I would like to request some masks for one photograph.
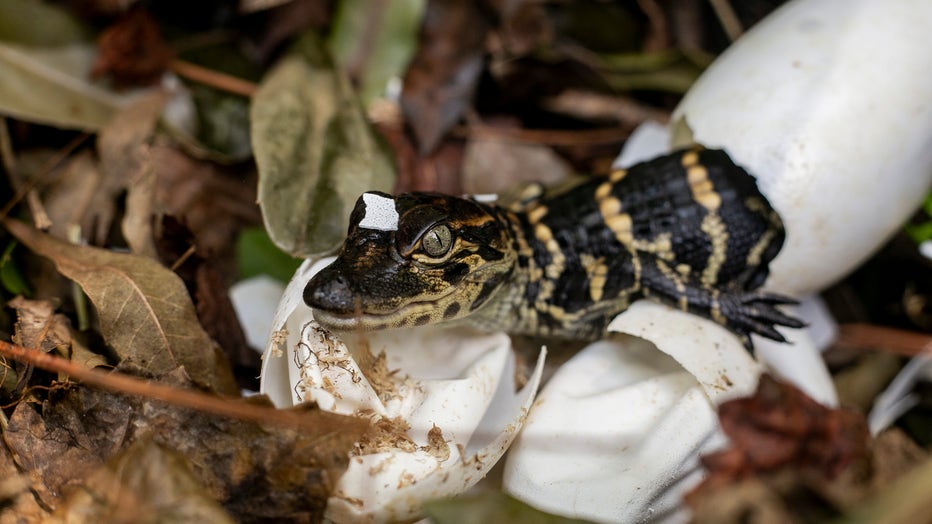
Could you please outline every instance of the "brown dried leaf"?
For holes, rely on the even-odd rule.
[[[328,413],[311,408],[302,413],[321,430],[315,435],[214,416],[137,397],[129,397],[76,386],[57,394],[41,408],[41,417],[34,407],[25,403],[19,405],[3,435],[21,468],[32,481],[32,488],[49,508],[57,508],[65,491],[81,486],[92,471],[134,442],[152,442],[177,452],[186,458],[198,483],[212,499],[218,501],[239,521],[319,521],[330,493],[330,479],[338,478],[347,465],[350,448],[369,426],[365,421]],[[143,479],[158,477],[158,472],[148,472],[146,464],[130,461],[125,469],[143,469],[125,473]],[[183,374],[178,372],[159,377],[161,381],[183,386],[191,386]],[[95,483],[88,492],[99,493],[103,485]],[[255,397],[252,401],[270,405],[267,400]]]
[[[31,480],[31,489],[46,507],[55,508],[62,493],[70,487],[78,485],[86,478],[88,474],[101,464],[107,453],[114,453],[117,448],[106,449],[101,442],[92,442],[85,433],[74,433],[59,420],[44,420],[30,404],[23,402],[17,406],[3,434],[4,440],[18,466]],[[101,406],[87,406],[92,417],[99,420],[101,415],[94,411],[102,409],[117,416],[127,411],[118,398],[113,404]],[[119,428],[111,424],[106,424],[106,431],[109,436],[119,438],[126,434],[126,425]],[[70,419],[80,420],[79,414],[72,412]]]
[[[753,522],[770,523],[825,522],[865,507],[864,502],[878,493],[888,493],[897,485],[893,483],[913,471],[928,458],[928,454],[898,430],[890,430],[879,435],[871,444],[870,463],[859,467],[849,467],[839,476],[830,480],[805,470],[786,468],[758,477],[750,477],[728,485],[708,486],[688,494],[687,500],[693,510],[693,523],[723,524]],[[851,522],[888,522],[886,518],[881,518],[875,513],[872,518],[854,518]],[[906,522],[917,522],[914,515]]]
[[[31,250],[52,260],[60,272],[80,285],[97,309],[102,334],[123,362],[132,362],[147,374],[159,376],[181,365],[198,385],[213,391],[236,394],[237,390],[228,364],[213,341],[199,324],[190,298],[180,277],[151,259],[134,255],[117,253],[96,248],[69,244],[15,221],[4,220],[5,227]]]
[[[143,8],[135,8],[130,10],[115,23],[103,31],[98,38],[98,55],[92,70],[92,75],[96,77],[107,75],[111,77],[118,86],[131,86],[152,84],[158,80],[167,68],[174,54],[163,41],[157,22]]]
[[[719,406],[719,418],[724,432],[732,442],[729,449],[702,457],[702,463],[710,472],[700,489],[724,485],[739,479],[788,467],[812,471],[829,479],[834,478],[853,462],[861,462],[869,456],[869,435],[865,418],[859,413],[845,409],[830,409],[814,401],[795,386],[777,381],[768,375],[763,375],[754,396],[730,401]]]
[[[155,201],[156,177],[148,153],[148,148],[140,145],[140,152],[144,155],[144,159],[130,184],[126,199],[125,213],[121,225],[123,236],[133,253],[151,258],[157,259],[157,253],[155,243],[154,221],[156,216]]]
[[[198,251],[201,255],[224,259],[224,255],[232,254],[235,236],[242,227],[260,225],[261,217],[256,200],[255,172],[251,169],[245,172],[233,168],[195,159],[169,146],[153,145],[149,152],[157,178],[156,199],[159,208],[166,214],[175,216],[194,233]]]
[[[425,155],[433,151],[450,128],[458,122],[470,105],[484,62],[484,44],[490,25],[479,2],[456,0],[436,0],[428,3],[419,36],[418,50],[405,75],[401,103],[405,119],[411,126],[417,141],[420,154]]]
[[[0,443],[0,509],[0,524],[20,524],[24,522],[40,522],[43,517],[47,516],[47,512],[39,505],[30,489],[30,481],[28,477],[20,473],[10,451],[5,444]]]
[[[69,226],[90,222],[84,217],[89,217],[92,213],[92,203],[95,199],[95,195],[102,180],[102,175],[91,151],[83,150],[67,160],[61,168],[60,174],[47,186],[43,199],[52,223],[49,232],[60,239],[67,239]]]
[[[90,206],[91,214],[86,217],[82,225],[97,245],[104,245],[112,222],[116,213],[116,196],[127,188],[139,184],[145,185],[146,168],[150,166],[148,151],[144,146],[153,134],[157,121],[168,98],[168,94],[158,89],[135,101],[120,112],[98,135],[97,146],[103,179],[94,195]],[[139,208],[138,195],[134,204]]]
[[[81,488],[72,492],[63,505],[58,508],[50,522],[87,523],[100,522],[177,522],[230,523],[234,522],[218,503],[210,497],[194,476],[185,457],[148,439],[140,439],[122,451],[93,473]]]
[[[64,315],[55,314],[55,306],[49,300],[30,300],[18,296],[8,302],[8,306],[16,310],[17,316],[14,334],[12,339],[15,344],[31,349],[47,352],[58,350],[66,354],[71,341],[70,322]]]
[[[470,194],[494,193],[501,194],[519,184],[525,183],[538,182],[548,186],[554,186],[566,180],[572,173],[572,168],[550,148],[544,145],[480,139],[470,141],[465,148],[462,170],[463,191]]]
[[[450,140],[442,143],[431,154],[424,156],[418,154],[410,137],[400,126],[384,124],[378,127],[380,134],[394,150],[395,162],[398,173],[398,179],[395,186],[395,192],[420,191],[434,191],[450,194],[462,194],[460,174],[464,151],[463,142]]]

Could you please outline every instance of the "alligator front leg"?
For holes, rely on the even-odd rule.
[[[651,256],[641,256],[640,280],[643,294],[683,310],[712,320],[724,326],[738,336],[749,350],[754,349],[750,335],[754,333],[779,342],[786,342],[785,337],[774,328],[779,325],[794,328],[804,327],[805,323],[780,311],[777,306],[798,303],[794,299],[782,295],[765,292],[759,289],[746,290],[733,282],[714,287],[704,287],[695,274],[686,267],[673,267],[664,260]]]

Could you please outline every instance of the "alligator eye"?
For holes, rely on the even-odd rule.
[[[446,254],[450,249],[452,245],[452,234],[448,226],[440,224],[429,229],[422,238],[422,246],[427,255],[434,257],[440,257]]]

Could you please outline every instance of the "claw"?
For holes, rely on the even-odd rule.
[[[747,293],[741,296],[741,302],[745,304],[756,302],[774,305],[798,305],[799,301],[794,298],[788,296],[772,293],[756,292],[758,293]]]
[[[777,330],[775,326],[784,326],[792,328],[800,328],[805,327],[806,323],[779,310],[777,306],[797,304],[796,300],[783,295],[759,292],[752,292],[732,295],[730,299],[731,307],[723,307],[722,311],[727,320],[727,326],[740,337],[749,350],[754,350],[750,335],[755,334],[782,343],[787,343],[786,337]]]

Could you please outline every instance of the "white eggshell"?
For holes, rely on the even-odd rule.
[[[278,281],[265,275],[261,275],[238,282],[229,289],[229,296],[250,347],[262,350],[266,344],[266,339],[271,330],[272,317],[283,292],[284,286]]]
[[[698,480],[698,453],[721,445],[723,438],[720,434],[714,405],[701,385],[673,359],[658,352],[651,343],[633,336],[618,335],[587,347],[560,368],[544,388],[530,413],[524,429],[509,453],[504,472],[504,488],[512,495],[540,509],[556,514],[602,522],[636,522],[675,511],[679,504],[681,491],[690,487]],[[756,378],[756,367],[752,365],[743,379]]]
[[[422,501],[458,495],[482,479],[508,448],[522,426],[538,388],[543,366],[543,351],[527,384],[519,390],[515,384],[515,359],[509,339],[504,333],[482,334],[470,329],[435,326],[361,334],[349,333],[344,340],[317,325],[301,298],[304,286],[311,276],[332,261],[304,262],[286,288],[273,321],[273,331],[264,358],[260,387],[280,408],[314,400],[324,410],[349,415],[367,413],[385,420],[401,421],[408,443],[353,456],[345,473],[335,483],[334,491],[328,503],[326,517],[332,522],[388,522],[417,518]],[[373,382],[358,362],[384,351],[389,375]],[[428,435],[434,427],[440,430],[446,454],[437,452]]]
[[[735,161],[757,176],[760,188],[783,219],[788,234],[783,249],[771,266],[770,288],[799,296],[818,291],[843,277],[880,246],[916,208],[932,186],[932,55],[929,51],[929,29],[932,25],[932,3],[928,0],[796,0],[775,11],[720,56],[689,91],[674,114],[674,122],[685,120],[697,143],[726,149]]]

